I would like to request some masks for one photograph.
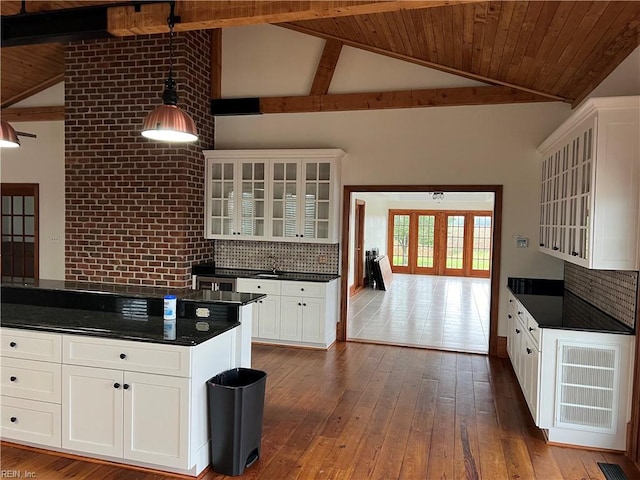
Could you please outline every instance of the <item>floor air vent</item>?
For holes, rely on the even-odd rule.
[[[628,480],[628,478],[623,471],[620,466],[616,464],[604,463],[598,462],[599,467],[605,476],[606,480]]]

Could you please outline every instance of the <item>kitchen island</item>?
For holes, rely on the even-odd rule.
[[[0,354],[2,358],[2,383],[0,436],[7,441],[137,466],[196,476],[209,464],[209,445],[206,380],[229,368],[251,367],[251,324],[253,304],[264,295],[185,290],[167,290],[133,286],[103,285],[44,280],[32,285],[3,283],[0,340]],[[162,317],[163,296],[169,293],[178,296],[175,338],[164,336]]]

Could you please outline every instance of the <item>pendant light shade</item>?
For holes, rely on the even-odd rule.
[[[189,142],[196,141],[198,138],[195,124],[191,117],[175,105],[169,105],[165,104],[158,107],[147,116],[144,123],[142,134],[143,136],[154,140],[172,142]]]
[[[13,127],[9,123],[4,120],[0,120],[0,148],[15,148],[20,147],[20,143],[18,139],[17,134]]]
[[[177,106],[178,100],[178,96],[176,90],[176,83],[173,77],[173,38],[174,34],[173,30],[176,19],[174,14],[175,2],[171,1],[171,7],[170,14],[167,20],[170,31],[170,65],[168,78],[165,81],[165,88],[162,96],[163,104],[150,113],[149,113],[144,122],[141,134],[145,137],[155,140],[169,142],[192,142],[198,139],[196,126],[192,118]]]

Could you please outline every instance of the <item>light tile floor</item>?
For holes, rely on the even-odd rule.
[[[350,299],[347,326],[349,340],[405,345],[463,352],[488,353],[490,294],[490,279],[400,274],[394,274],[392,284],[387,291],[365,289]]]

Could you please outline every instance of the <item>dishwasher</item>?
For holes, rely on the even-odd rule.
[[[215,262],[207,262],[205,263],[197,264],[192,266],[192,289],[199,290],[225,291],[236,292],[236,278],[232,277],[220,277],[215,274]]]

